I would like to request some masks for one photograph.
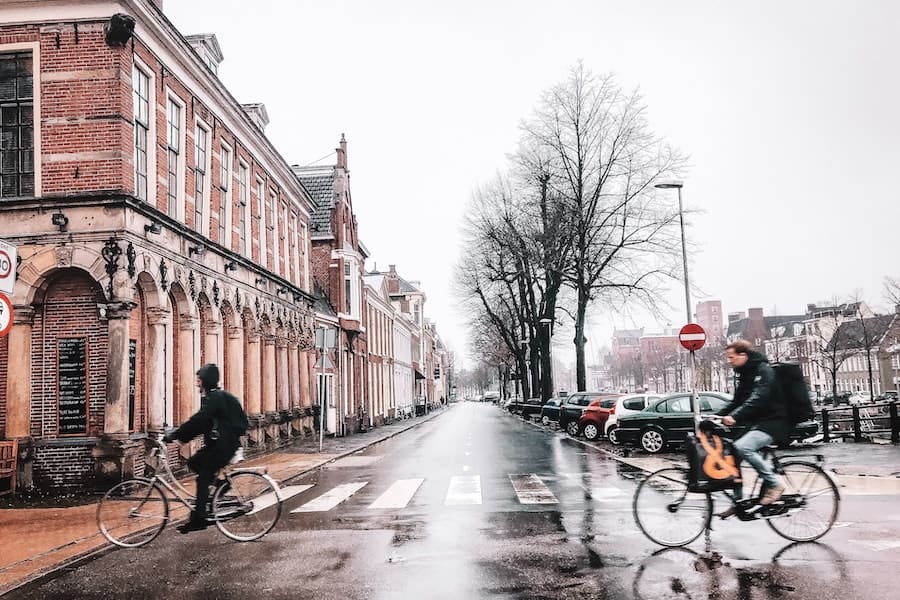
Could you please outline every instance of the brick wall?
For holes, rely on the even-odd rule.
[[[100,323],[96,304],[103,300],[94,282],[81,271],[71,269],[62,271],[54,278],[46,292],[43,309],[35,312],[32,340],[32,390],[31,434],[39,439],[53,439],[59,437],[57,430],[58,358],[57,346],[59,338],[75,338],[82,337],[86,339],[87,370],[88,436],[99,436],[103,431],[107,371],[108,327],[106,323]]]
[[[37,490],[58,492],[88,489],[93,485],[93,475],[92,444],[72,443],[47,444],[38,442],[35,447],[35,455],[33,471],[34,483]]]

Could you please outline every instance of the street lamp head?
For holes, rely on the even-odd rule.
[[[654,188],[663,189],[679,189],[683,187],[683,182],[679,181],[670,181],[668,182],[663,182],[655,184]]]

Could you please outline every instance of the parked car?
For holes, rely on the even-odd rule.
[[[542,408],[542,399],[538,397],[536,398],[531,398],[524,400],[519,400],[517,404],[514,402],[513,407],[516,414],[518,414],[524,418],[528,419],[533,415],[540,415]]]
[[[484,394],[482,401],[485,402],[491,402],[495,403],[500,401],[500,391],[489,391]]]
[[[871,397],[869,392],[855,392],[849,395],[848,402],[851,406],[854,406],[871,402]]]
[[[600,437],[605,427],[606,422],[612,409],[619,398],[613,397],[608,397],[597,400],[594,400],[583,413],[578,424],[578,431],[582,434],[589,440],[595,440]]]
[[[689,392],[672,395],[650,402],[643,411],[619,417],[616,438],[623,444],[638,445],[649,453],[659,453],[668,445],[676,445],[685,443],[687,434],[694,431],[693,417]],[[731,400],[731,395],[715,392],[699,392],[700,408],[701,414],[713,414],[725,407]],[[818,425],[814,420],[798,424],[790,436],[791,440],[804,440],[818,433]],[[732,429],[732,437],[739,437],[746,429],[741,427]]]
[[[623,416],[636,413],[645,409],[647,404],[663,397],[657,394],[632,394],[618,398],[609,415],[606,421],[604,429],[604,433],[611,443],[615,445],[620,444],[617,434],[618,420]]]
[[[598,392],[577,392],[568,396],[560,406],[559,415],[559,425],[571,435],[576,436],[580,433],[579,420],[584,412],[593,401],[611,397],[618,397],[618,394]]]
[[[543,425],[548,425],[552,422],[559,422],[560,406],[562,399],[558,398],[551,398],[542,406],[540,414],[541,421]]]

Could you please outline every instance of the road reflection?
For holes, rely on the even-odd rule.
[[[859,597],[852,588],[845,558],[832,547],[818,542],[788,544],[779,550],[768,563],[752,563],[732,564],[715,551],[701,553],[685,548],[665,548],[657,551],[640,563],[636,571],[632,587],[634,600],[673,600],[686,598],[713,600],[754,600],[790,598],[804,599],[845,597],[850,599]]]

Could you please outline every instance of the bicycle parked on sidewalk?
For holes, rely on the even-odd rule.
[[[837,518],[841,497],[835,483],[822,467],[825,458],[819,454],[781,454],[776,445],[762,449],[764,460],[771,460],[774,470],[784,481],[786,488],[780,499],[771,505],[760,505],[762,482],[758,476],[751,487],[752,492],[747,499],[738,500],[729,488],[711,491],[692,486],[689,468],[676,466],[659,469],[646,477],[638,486],[633,501],[633,513],[638,527],[649,539],[658,544],[671,547],[683,546],[692,542],[705,532],[709,535],[712,528],[713,504],[712,493],[721,493],[737,510],[736,515],[742,522],[763,519],[779,535],[791,541],[804,542],[819,539],[830,530]],[[725,429],[720,417],[705,416],[704,420],[711,421],[718,429]]]
[[[170,520],[170,500],[181,502],[188,511],[193,509],[194,497],[174,476],[169,465],[166,446],[161,435],[152,440],[155,444],[148,455],[145,467],[148,477],[131,479],[118,483],[105,494],[98,504],[97,517],[99,529],[110,542],[122,547],[138,547],[147,544],[158,536]],[[275,526],[281,514],[281,496],[278,484],[266,473],[264,468],[234,468],[230,465],[221,471],[224,479],[211,495],[209,519],[226,536],[236,541],[251,541],[261,538]]]

